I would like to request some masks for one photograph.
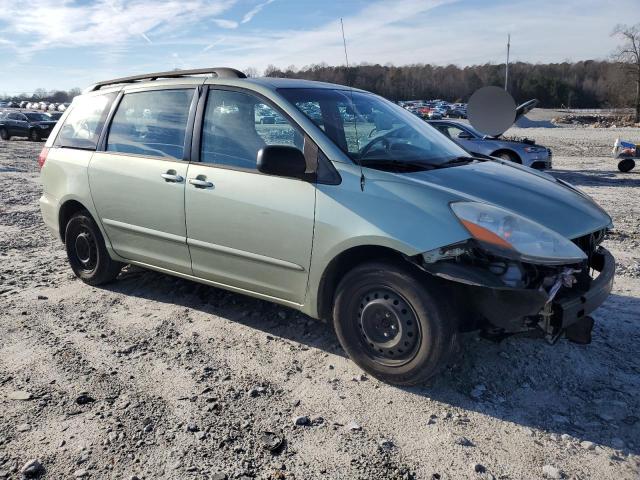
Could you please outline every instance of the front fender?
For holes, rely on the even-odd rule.
[[[407,256],[413,256],[429,250],[468,239],[469,234],[452,213],[449,207],[450,201],[462,198],[446,188],[426,188],[422,186],[409,184],[395,174],[365,168],[363,187],[361,187],[361,171],[358,165],[335,164],[342,178],[341,185],[318,185],[317,190],[315,228],[309,282],[309,293],[305,311],[312,316],[316,316],[317,296],[323,273],[332,260],[343,252],[358,246],[372,246],[385,247]]]

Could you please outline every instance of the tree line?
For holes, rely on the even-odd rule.
[[[361,64],[353,66],[330,66],[323,63],[297,69],[293,65],[283,70],[270,65],[264,72],[264,76],[308,79],[348,85],[374,92],[392,100],[431,99],[441,99],[453,102],[464,102],[480,87],[492,85],[504,87],[505,75],[505,64],[489,64],[460,67],[455,65],[439,66],[427,64],[417,64],[401,66],[370,64]],[[539,107],[554,108],[566,107],[575,108],[612,108],[632,106],[635,92],[633,81],[626,76],[620,62],[588,60],[587,61],[539,64],[517,62],[510,64],[508,90],[519,103],[536,97],[540,102]]]
[[[441,66],[426,64],[417,64],[401,66],[370,64],[361,64],[353,66],[330,66],[324,63],[298,68],[292,66],[282,69],[270,65],[262,74],[266,76],[308,79],[348,85],[374,92],[392,100],[431,99],[441,99],[453,102],[465,102],[478,88],[490,85],[504,87],[505,64],[489,64],[461,67],[453,65]],[[518,62],[510,64],[508,90],[519,103],[536,97],[540,102],[539,106],[547,108],[616,108],[633,106],[636,87],[633,79],[625,74],[622,63],[610,61],[588,61],[541,64]],[[19,100],[57,102],[70,102],[81,90],[75,88],[67,91],[39,89],[29,94],[4,96],[4,100]],[[257,69],[249,69],[246,73],[252,76],[259,76]]]

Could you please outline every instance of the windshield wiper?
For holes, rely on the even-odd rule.
[[[459,156],[436,165],[437,168],[444,168],[452,166],[469,164],[479,159],[469,156]]]
[[[360,159],[359,162],[361,166],[368,166],[374,168],[394,168],[398,170],[409,171],[414,171],[429,170],[438,168],[438,165],[434,164],[421,162],[401,161],[390,159],[380,159],[371,158],[367,159]]]

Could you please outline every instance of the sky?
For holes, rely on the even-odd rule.
[[[468,65],[505,62],[507,33],[511,33],[511,57],[512,61],[556,62],[606,58],[619,42],[609,35],[615,25],[629,18],[634,22],[639,20],[640,0],[263,0],[6,0],[0,10],[0,94],[32,93],[36,88],[55,89],[82,88],[94,82],[127,75],[176,69],[228,66],[244,70],[251,67],[261,73],[269,64],[283,68],[293,65],[299,67],[324,62],[330,65],[345,65],[340,23],[343,18],[350,64],[373,63],[401,65],[419,63]]]

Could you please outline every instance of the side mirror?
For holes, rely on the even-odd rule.
[[[458,138],[463,139],[469,139],[473,138],[472,135],[467,132],[463,131],[458,134]]]
[[[284,177],[301,178],[305,177],[306,165],[306,161],[303,153],[298,149],[292,146],[270,145],[259,150],[257,156],[257,169],[262,173]]]

